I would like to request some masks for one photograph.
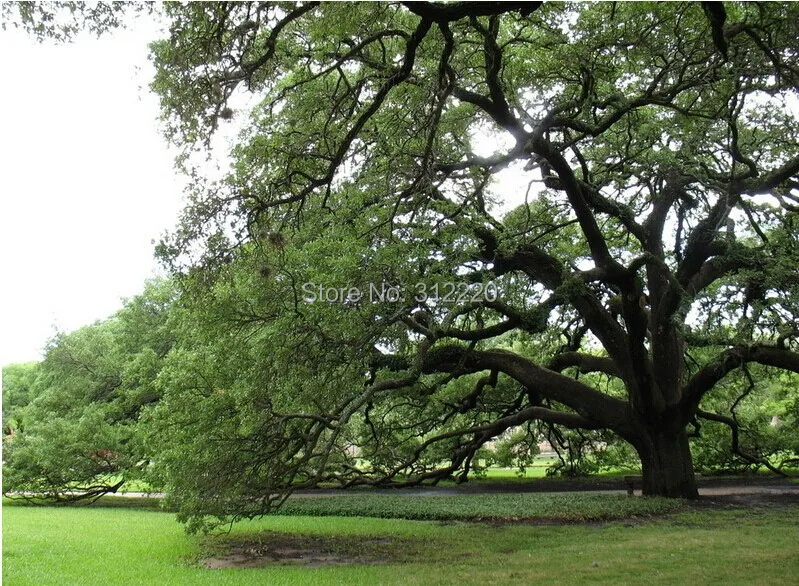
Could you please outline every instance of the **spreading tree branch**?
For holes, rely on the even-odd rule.
[[[740,427],[737,421],[730,417],[710,412],[699,409],[696,414],[700,418],[725,424],[730,428],[731,434],[731,451],[745,460],[751,463],[764,466],[774,473],[784,477],[788,476],[786,473],[771,464],[767,459],[755,456],[744,451],[740,448],[739,433]]]
[[[794,372],[799,374],[799,353],[784,348],[756,344],[749,346],[734,346],[723,351],[696,373],[685,386],[683,396],[689,401],[698,404],[702,397],[709,391],[729,373],[745,364],[753,362]]]

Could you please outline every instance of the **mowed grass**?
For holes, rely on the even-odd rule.
[[[6,504],[3,508],[3,581],[10,585],[203,584],[463,584],[505,583],[582,584],[796,584],[799,567],[795,546],[799,541],[799,507],[736,510],[690,509],[662,518],[583,524],[549,525],[418,521],[356,517],[275,516],[236,525],[230,534],[212,537],[186,535],[170,513],[117,507],[31,507]],[[266,531],[307,535],[347,537],[354,540],[379,537],[397,544],[398,549],[386,564],[328,566],[312,568],[287,566],[241,569],[207,570],[197,563],[207,551],[223,551],[228,541],[256,540]]]

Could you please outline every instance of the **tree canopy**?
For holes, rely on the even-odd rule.
[[[92,499],[117,490],[126,482],[146,477],[154,485],[155,477],[150,474],[152,449],[147,431],[146,410],[161,398],[156,379],[163,360],[175,342],[168,311],[174,300],[174,288],[167,282],[149,282],[143,293],[127,301],[122,309],[110,318],[67,334],[59,334],[50,342],[43,362],[3,367],[4,444],[4,492],[39,498],[78,500]]]
[[[164,393],[153,414],[162,446],[154,458],[184,519],[198,525],[208,516],[227,519],[262,515],[294,489],[320,483],[406,485],[468,475],[485,443],[521,425],[597,430],[627,441],[642,461],[645,493],[693,498],[697,494],[689,442],[705,418],[737,431],[736,398],[747,391],[750,366],[798,373],[799,151],[797,114],[799,11],[792,3],[241,3],[165,4],[170,36],[151,44],[157,73],[152,86],[161,98],[166,135],[185,152],[181,164],[198,178],[180,224],[157,252],[183,286],[188,319],[158,378]],[[231,170],[222,180],[205,180],[194,152],[207,148],[220,127],[233,122],[243,129],[231,150]]]

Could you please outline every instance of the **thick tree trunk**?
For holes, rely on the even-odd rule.
[[[648,495],[692,499],[698,498],[698,493],[689,444],[688,437],[684,430],[677,431],[672,429],[652,429],[636,448],[641,459],[643,479],[643,494]]]

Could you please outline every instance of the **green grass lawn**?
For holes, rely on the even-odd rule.
[[[3,509],[3,581],[10,585],[203,584],[468,584],[500,583],[589,584],[795,584],[799,569],[796,546],[799,541],[799,507],[721,510],[717,509],[685,509],[667,517],[584,524],[548,525],[419,521],[357,517],[276,516],[236,525],[229,534],[207,537],[186,535],[171,514],[142,508],[106,507],[32,507],[6,503]],[[309,568],[287,566],[210,570],[197,563],[207,552],[221,553],[239,541],[268,543],[276,531],[310,539],[336,536],[337,548],[376,550],[386,563]],[[332,499],[314,499],[315,506],[336,505]],[[608,496],[608,510],[617,509],[613,497]],[[587,507],[575,500],[576,509]],[[442,503],[451,497],[435,497]],[[551,511],[551,504],[538,508]]]
[[[523,474],[518,469],[493,467],[485,469],[482,477],[493,480],[507,480],[519,478],[521,479],[528,478],[546,478],[546,468],[551,465],[553,461],[547,460],[537,460],[531,465],[526,468]],[[479,476],[474,476],[469,480],[476,480],[482,478]]]

